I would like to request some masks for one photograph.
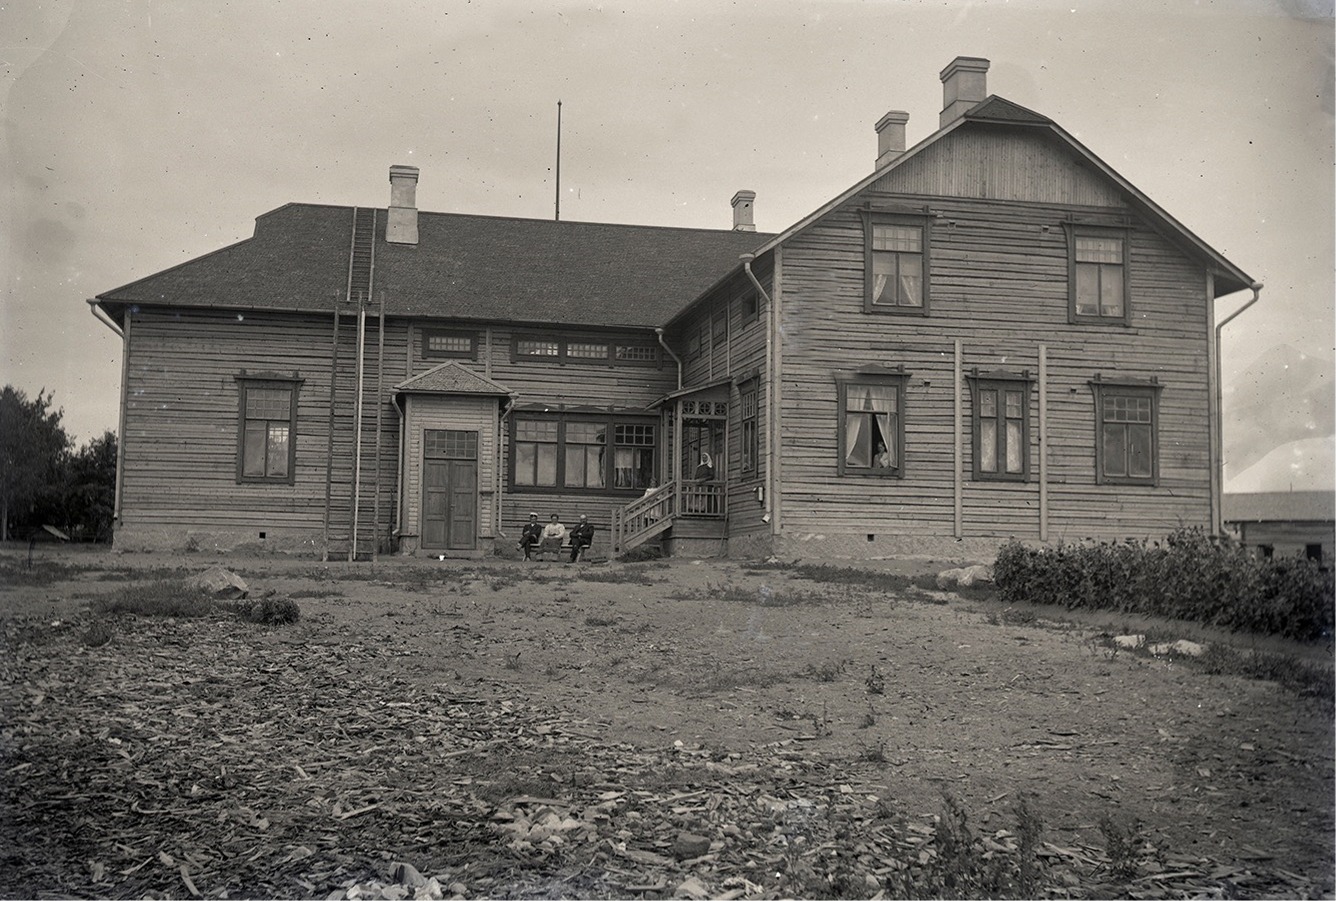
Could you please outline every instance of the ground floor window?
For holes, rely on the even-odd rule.
[[[759,451],[758,420],[758,384],[753,380],[743,386],[739,397],[741,444],[741,471],[744,476],[754,474],[757,470]]]
[[[529,488],[559,490],[644,490],[655,478],[657,425],[649,421],[630,420],[623,417],[576,415],[536,415],[516,414],[512,435],[512,485],[520,489]]]
[[[837,380],[839,404],[838,441],[839,449],[839,474],[844,475],[870,475],[888,477],[903,476],[904,440],[904,386],[907,375],[856,374]]]
[[[1030,383],[1027,376],[990,375],[971,377],[972,413],[973,474],[975,480],[1027,481],[1029,474],[1029,405]]]
[[[1097,377],[1091,384],[1095,399],[1096,437],[1096,473],[1098,484],[1156,485],[1158,479],[1158,400],[1161,386],[1154,382],[1108,381]]]
[[[239,392],[239,422],[237,476],[238,482],[261,482],[292,483],[295,464],[295,437],[299,379],[237,377]]]

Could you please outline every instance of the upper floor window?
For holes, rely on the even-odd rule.
[[[551,336],[518,334],[512,340],[512,359],[516,361],[525,360],[601,364],[642,365],[657,366],[660,362],[660,348],[656,341],[624,338],[611,341],[601,338],[578,336]]]
[[[478,333],[474,332],[434,329],[423,329],[422,334],[422,355],[424,359],[468,359],[472,360],[477,358]]]
[[[853,374],[837,380],[839,399],[838,445],[840,475],[859,474],[902,478],[904,470],[904,386],[908,375]]]
[[[865,312],[927,314],[929,294],[929,262],[926,220],[918,217],[894,216],[864,211],[865,263]]]
[[[726,305],[725,308],[717,313],[712,317],[711,324],[712,344],[716,347],[723,345],[727,342],[728,334],[728,310]]]
[[[1100,484],[1153,485],[1158,484],[1158,405],[1160,386],[1154,382],[1105,381],[1098,377],[1090,382],[1094,394],[1096,426],[1096,481]]]
[[[1105,324],[1130,324],[1130,299],[1128,281],[1128,244],[1126,231],[1122,229],[1069,227],[1069,320],[1074,323]]]
[[[1027,481],[1029,474],[1029,405],[1030,383],[1028,375],[971,377],[973,441],[973,477],[978,480]]]
[[[272,482],[292,484],[295,465],[295,433],[299,379],[255,378],[239,376],[237,380],[239,391],[239,423],[237,477],[238,482]]]

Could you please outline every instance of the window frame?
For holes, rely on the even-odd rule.
[[[1068,324],[1130,327],[1132,323],[1131,270],[1131,228],[1127,225],[1101,225],[1068,222],[1064,224],[1067,241],[1068,294]],[[1077,241],[1079,237],[1104,238],[1116,238],[1121,242],[1122,258],[1120,265],[1122,274],[1122,314],[1118,316],[1107,316],[1102,313],[1095,314],[1079,313],[1077,306],[1078,278]]]
[[[837,401],[837,472],[840,477],[904,479],[907,468],[905,434],[907,390],[910,374],[899,367],[892,371],[836,373]],[[848,390],[854,386],[893,387],[896,393],[896,402],[894,434],[896,444],[895,453],[895,465],[883,468],[869,467],[851,467],[847,465],[847,442]]]
[[[755,478],[759,471],[759,402],[760,398],[759,379],[753,378],[743,383],[739,389],[739,433],[740,473],[743,478]],[[750,412],[748,412],[747,397],[751,399]]]
[[[874,209],[860,209],[863,227],[864,263],[864,284],[863,307],[864,313],[904,316],[930,316],[931,286],[931,248],[932,216],[925,214],[881,211]],[[879,304],[874,301],[875,291],[874,254],[890,252],[873,250],[874,231],[877,225],[883,225],[918,228],[920,232],[921,290],[921,303],[916,306],[897,304]]]
[[[456,359],[476,361],[478,359],[479,333],[475,331],[446,328],[421,328],[420,351],[423,360],[443,360]],[[433,350],[430,346],[432,337],[457,338],[468,338],[471,347],[468,352]]]
[[[972,479],[976,481],[989,481],[1027,483],[1031,481],[1031,454],[1030,397],[1035,380],[1028,371],[1019,373],[1004,371],[976,372],[967,376],[970,385],[972,448]],[[1020,420],[1021,424],[1020,446],[1022,451],[1022,467],[1020,473],[1008,472],[1004,469],[1006,460],[1005,427],[1007,420],[1004,392],[1018,390],[1022,392]],[[1000,462],[998,471],[993,472],[982,469],[982,427],[983,423],[981,393],[987,389],[999,392],[999,404],[993,418],[999,426],[996,435],[996,460]]]
[[[637,336],[609,336],[581,333],[557,334],[527,331],[516,331],[511,338],[511,363],[529,362],[624,367],[662,368],[663,362],[662,350],[656,340]],[[520,343],[530,341],[556,344],[556,354],[524,354],[519,351]],[[569,352],[570,345],[602,344],[607,346],[606,354],[600,357],[573,355]],[[626,348],[650,351],[648,359],[636,359],[620,352]]]
[[[1160,398],[1163,387],[1154,377],[1148,380],[1132,379],[1106,379],[1098,374],[1089,382],[1094,398],[1095,484],[1106,485],[1158,487],[1160,479],[1159,422]],[[1150,402],[1150,432],[1149,449],[1151,458],[1149,475],[1108,474],[1105,456],[1106,431],[1105,412],[1110,397],[1148,398]]]
[[[233,376],[238,390],[238,405],[236,475],[236,484],[274,484],[295,485],[296,467],[297,419],[299,390],[304,381],[299,375],[288,376],[276,373],[243,373]],[[257,388],[262,389],[280,388],[289,392],[288,439],[286,475],[255,475],[246,473],[246,425],[251,418],[247,416],[248,397],[250,391]],[[268,457],[268,437],[266,433],[266,470]],[[283,420],[263,418],[264,422],[280,422]]]
[[[645,447],[639,444],[621,445],[616,440],[618,426],[648,426],[652,429],[651,462],[651,480],[659,477],[659,443],[662,438],[659,419],[653,416],[608,414],[602,411],[572,411],[557,413],[544,413],[536,411],[518,411],[512,415],[512,426],[508,431],[508,452],[507,472],[508,488],[511,492],[541,494],[570,494],[613,497],[634,496],[643,492],[645,487],[616,488],[616,452],[619,447]],[[519,424],[524,422],[551,422],[557,424],[556,441],[552,443],[555,449],[554,485],[521,484],[516,481]],[[603,427],[604,441],[603,470],[604,486],[592,488],[567,484],[566,476],[567,456],[567,427],[568,423],[597,423]],[[598,446],[587,442],[576,442],[572,447],[588,448]]]

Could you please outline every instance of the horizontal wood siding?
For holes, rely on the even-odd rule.
[[[1048,348],[1050,536],[1070,538],[1163,532],[1180,524],[1209,524],[1208,329],[1204,272],[1143,222],[1130,227],[1132,326],[1073,326],[1068,323],[1067,248],[1063,222],[1071,208],[922,196],[890,196],[869,190],[785,244],[783,435],[784,491],[783,521],[785,534],[832,531],[948,536],[954,532],[954,341],[961,341],[964,372],[1002,370],[1038,375],[1039,346]],[[865,314],[863,229],[857,207],[868,202],[929,205],[938,215],[930,227],[931,286],[928,316]],[[838,477],[836,372],[873,365],[906,367],[904,479]],[[1106,378],[1157,378],[1162,386],[1159,422],[1160,483],[1156,488],[1095,485],[1094,399],[1088,382],[1098,374]],[[1034,538],[1039,535],[1038,389],[1030,393],[1031,481],[1027,483],[973,482],[969,388],[962,384],[963,526],[965,535]]]
[[[450,430],[478,432],[478,508],[478,538],[492,538],[495,532],[497,456],[496,421],[500,398],[457,396],[419,395],[408,398],[407,408],[405,488],[402,535],[421,537],[423,447],[424,431],[429,430]]]

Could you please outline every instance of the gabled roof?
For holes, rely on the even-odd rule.
[[[1336,522],[1336,491],[1297,491],[1290,492],[1224,493],[1223,498],[1223,518],[1225,522]]]
[[[437,394],[460,395],[511,396],[512,392],[498,383],[475,372],[456,361],[449,361],[402,382],[394,387],[395,394]]]
[[[387,244],[384,239],[385,210],[378,210],[373,295],[384,291],[386,314],[492,321],[642,328],[657,327],[706,289],[745,253],[771,237],[757,232],[636,226],[420,212],[418,245]],[[330,312],[346,295],[353,208],[292,203],[258,217],[254,237],[97,296],[98,301],[114,311],[131,304],[255,310]]]
[[[753,252],[759,257],[806,229],[896,168],[903,165],[958,129],[966,128],[1026,126],[1049,132],[1088,166],[1115,183],[1132,207],[1215,273],[1215,293],[1217,297],[1250,287],[1255,282],[1252,278],[1194,234],[1072,136],[1047,117],[996,95],[990,95],[952,123],[929,136],[781,233],[772,238]]]

